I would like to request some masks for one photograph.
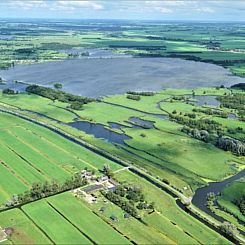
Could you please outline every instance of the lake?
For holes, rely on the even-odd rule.
[[[50,86],[56,82],[61,82],[65,91],[75,94],[93,97],[125,93],[129,90],[140,91],[154,91],[166,88],[188,88],[212,86],[218,86],[222,85],[229,86],[236,83],[245,82],[245,78],[232,76],[230,72],[222,67],[213,64],[184,60],[176,58],[139,58],[125,57],[127,58],[115,57],[111,58],[105,57],[100,57],[96,56],[78,59],[67,59],[62,61],[41,63],[28,65],[18,65],[7,70],[0,70],[0,76],[8,81],[16,80],[31,83],[36,83],[41,85]]]

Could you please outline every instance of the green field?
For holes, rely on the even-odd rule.
[[[244,222],[245,222],[245,218],[243,214],[240,211],[237,205],[235,205],[235,201],[240,199],[241,197],[245,195],[245,184],[244,179],[241,179],[234,182],[228,186],[224,188],[222,192],[221,191],[221,196],[218,197],[218,202],[223,208],[227,209],[230,213]]]
[[[205,226],[194,218],[182,211],[177,205],[174,199],[167,194],[151,184],[145,180],[132,173],[127,171],[124,171],[117,174],[116,178],[123,182],[131,183],[136,185],[142,188],[146,194],[147,199],[155,202],[157,213],[156,212],[157,219],[161,220],[162,224],[157,223],[156,219],[150,217],[152,214],[146,217],[146,222],[153,226],[158,230],[163,232],[169,237],[175,240],[176,242],[180,239],[186,240],[189,243],[196,243],[197,242],[205,244],[214,244],[212,243],[226,244],[227,240],[218,235]],[[173,234],[173,223],[176,230]],[[195,242],[191,238],[195,238]],[[190,234],[187,237],[186,234]]]
[[[12,210],[0,213],[0,226],[5,228],[9,228],[14,229],[12,233],[9,237],[10,242],[14,244],[52,244],[52,241],[42,233],[42,232],[23,212],[18,209],[14,209]]]
[[[79,146],[48,130],[13,116],[4,113],[0,113],[1,122],[0,123],[0,140],[1,144],[0,148],[1,160],[1,179],[3,180],[0,191],[0,197],[1,203],[6,202],[12,195],[21,193],[29,188],[33,182],[42,182],[45,180],[55,179],[62,182],[72,174],[86,167],[95,170],[101,169],[105,163],[110,165],[113,170],[121,168],[119,166],[99,156],[84,148]]]
[[[92,244],[92,242],[88,239],[74,226],[55,210],[46,202],[42,200],[31,204],[25,205],[22,209],[25,214],[41,229],[45,231],[46,236],[50,238],[52,242],[56,244],[60,244],[64,243],[67,244]]]
[[[95,243],[100,244],[129,244],[130,242],[117,232],[111,227],[96,215],[89,210],[84,204],[69,193],[64,194],[53,197],[47,199],[48,203],[61,213],[74,225],[80,230],[89,236]]]
[[[1,74],[1,69],[7,69],[19,64],[30,64],[67,59],[92,58],[86,48],[107,50],[117,54],[129,54],[135,58],[146,57],[170,57],[205,62],[222,66],[234,75],[245,77],[244,49],[245,51],[244,24],[236,22],[232,23],[159,22],[133,21],[92,21],[39,21],[33,20],[20,22],[0,20],[0,199],[0,238],[7,233],[7,240],[1,244],[136,244],[232,244],[229,240],[199,220],[203,220],[220,230],[222,224],[209,214],[195,207],[191,201],[196,190],[214,181],[222,181],[232,176],[245,168],[244,146],[245,132],[245,123],[244,91],[224,87],[167,89],[150,93],[129,91],[124,94],[111,95],[95,99],[67,96],[56,88],[52,91],[43,89],[42,96],[20,92],[1,90],[7,86]],[[245,195],[244,177],[226,186],[215,197],[218,201],[213,203],[213,212],[244,232],[245,230],[241,222],[245,222],[245,218],[238,206],[237,201]],[[77,120],[102,125],[109,136],[105,139],[74,128],[68,124]],[[111,131],[119,133],[118,137],[125,135],[130,137],[120,144],[113,143]],[[220,105],[197,104],[208,98],[204,96],[212,96],[219,100]],[[243,235],[233,234],[239,244],[245,240]],[[55,82],[63,84],[62,81],[48,81],[45,86],[52,86]],[[13,81],[16,86],[24,86],[21,81]],[[111,177],[119,183],[113,184],[112,180],[100,177]],[[195,213],[200,219],[189,214],[187,210]],[[178,206],[178,202],[186,206],[184,210]],[[90,193],[87,188],[95,188]],[[72,140],[80,141],[81,146]],[[81,176],[85,169],[86,176]]]

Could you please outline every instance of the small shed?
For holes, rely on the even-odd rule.
[[[111,215],[110,218],[112,221],[119,221],[117,217],[113,215]]]
[[[91,185],[93,186],[89,186],[83,189],[83,191],[87,193],[88,194],[89,193],[93,193],[91,192],[97,191],[104,188],[103,185]]]
[[[125,212],[124,217],[126,219],[130,218],[130,216],[127,212],[126,214]]]

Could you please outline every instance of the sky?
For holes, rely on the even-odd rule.
[[[143,0],[139,1],[129,0],[103,0],[99,1],[95,0],[90,0],[88,1],[82,0],[5,0],[0,0],[0,18],[36,18],[87,19],[121,19],[154,20],[171,20],[222,21],[245,21],[245,0],[218,0],[214,1],[204,0],[175,0],[147,1]]]

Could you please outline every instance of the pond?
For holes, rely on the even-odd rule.
[[[150,129],[154,128],[154,122],[152,121],[146,120],[136,117],[130,117],[129,120],[129,122],[131,122],[133,126],[133,127],[137,127],[138,126],[139,128]]]
[[[92,123],[85,121],[76,121],[74,122],[68,123],[68,125],[77,129],[83,131],[88,134],[90,134],[97,138],[100,138],[107,141],[111,143],[122,144],[122,145],[125,144],[124,141],[125,140],[131,139],[132,138],[123,133],[121,134],[115,132],[111,130],[100,124]]]
[[[52,86],[56,82],[61,82],[64,90],[71,93],[85,96],[96,97],[124,93],[130,90],[139,91],[154,91],[166,88],[190,88],[199,87],[218,86],[223,85],[227,86],[237,83],[245,82],[245,78],[232,76],[230,72],[222,67],[213,64],[184,60],[176,58],[119,58],[121,57],[105,58],[93,58],[67,59],[63,61],[41,63],[39,64],[29,64],[17,65],[6,70],[0,70],[0,76],[9,82],[14,80],[23,81],[29,83],[35,83],[47,86]]]
[[[216,99],[217,97],[218,96],[208,95],[199,95],[195,96],[192,96],[192,97],[196,102],[194,103],[198,106],[207,106],[218,107],[220,106],[220,102]]]
[[[103,49],[83,48],[75,48],[67,50],[62,50],[59,52],[64,53],[80,55],[84,53],[88,53],[90,55],[88,56],[80,56],[80,58],[85,58],[83,59],[92,58],[126,58],[133,57],[130,55],[126,55],[112,52],[112,50]]]

